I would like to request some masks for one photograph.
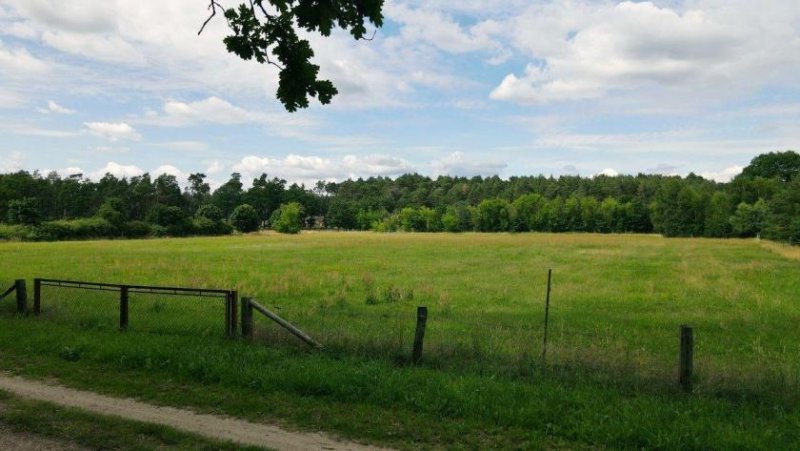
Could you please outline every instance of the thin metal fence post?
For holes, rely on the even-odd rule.
[[[546,364],[546,358],[548,338],[549,313],[550,301],[551,288],[552,274],[552,269],[548,269],[547,283],[546,300],[545,308],[544,329],[543,339],[542,358],[542,362]]]
[[[17,306],[17,313],[24,314],[27,310],[27,294],[26,281],[23,279],[16,279],[15,282],[15,286]]]
[[[129,311],[129,295],[127,286],[120,286],[120,320],[119,327],[121,331],[126,331],[128,327]]]

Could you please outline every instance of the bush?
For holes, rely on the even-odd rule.
[[[112,224],[121,231],[124,225],[125,219],[125,215],[121,212],[126,211],[125,204],[118,198],[111,197],[104,201],[98,209],[97,216],[106,220]]]
[[[141,238],[149,236],[152,232],[152,228],[150,224],[146,222],[142,221],[131,221],[124,224],[122,228],[122,232],[123,236],[130,238]]]
[[[230,218],[231,225],[237,230],[244,233],[255,231],[259,229],[260,221],[259,215],[251,205],[247,204],[241,204],[235,208]]]
[[[225,235],[229,234],[233,231],[233,227],[225,222],[220,220],[214,220],[204,217],[194,218],[192,222],[192,233],[198,235]]]
[[[195,217],[199,219],[202,218],[207,219],[213,221],[223,221],[223,214],[221,210],[216,206],[211,204],[204,204],[199,207],[195,215]]]
[[[192,222],[192,233],[199,235],[221,235],[230,234],[233,230],[232,226],[223,221],[223,213],[217,206],[209,204],[205,204],[200,206],[196,213],[195,218]]]
[[[102,218],[97,217],[93,218],[85,218],[73,220],[61,220],[44,222],[35,229],[35,235],[38,240],[52,241],[59,240],[70,240],[96,238],[106,238],[115,236],[117,232],[117,228],[113,224]]]
[[[297,234],[302,228],[303,207],[295,201],[287,204],[282,204],[278,210],[273,215],[274,219],[272,223],[272,228],[280,233]]]
[[[0,223],[0,240],[29,240],[34,238],[34,232],[30,227],[22,225],[9,225]]]
[[[153,237],[164,237],[169,235],[166,227],[156,224],[154,224],[150,226],[150,232]]]
[[[496,198],[482,201],[478,206],[477,212],[476,225],[478,230],[484,232],[489,232],[510,231],[513,224],[514,217],[513,208],[506,200]]]
[[[162,204],[156,204],[150,211],[147,216],[147,221],[155,225],[163,227],[166,231],[166,235],[177,236],[183,236],[189,233],[192,225],[191,220],[187,217],[185,212],[179,207],[173,206],[166,206]]]

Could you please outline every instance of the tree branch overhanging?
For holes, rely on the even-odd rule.
[[[332,30],[337,27],[349,32],[355,40],[372,41],[376,36],[377,28],[369,38],[365,36],[367,22],[378,28],[383,24],[382,6],[385,0],[339,0],[332,2],[308,2],[300,0],[267,0],[269,5],[264,5],[264,0],[248,0],[235,8],[226,9],[216,0],[209,0],[208,8],[212,12],[200,28],[199,35],[217,14],[217,7],[223,14],[232,33],[223,40],[228,51],[245,60],[255,59],[259,63],[275,66],[279,71],[279,85],[276,95],[289,113],[309,106],[309,97],[313,97],[323,104],[328,104],[338,91],[330,80],[318,79],[319,67],[311,62],[315,54],[309,41],[300,37],[299,31],[316,32],[328,37]],[[276,12],[270,13],[271,6]]]

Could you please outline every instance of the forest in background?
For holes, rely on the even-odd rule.
[[[234,172],[229,180],[213,191],[202,173],[191,174],[183,188],[175,176],[165,174],[152,178],[149,174],[123,179],[107,174],[96,182],[77,174],[66,177],[22,171],[0,175],[0,239],[43,240],[162,236],[216,235],[270,228],[293,234],[304,228],[321,229],[426,232],[527,232],[661,233],[665,236],[760,237],[797,244],[800,240],[800,154],[792,151],[766,153],[755,157],[742,173],[727,183],[718,183],[693,174],[684,177],[649,174],[587,177],[571,176],[454,177],[407,174],[394,178],[380,177],[332,182],[320,181],[310,188],[263,174],[246,187],[240,174]]]

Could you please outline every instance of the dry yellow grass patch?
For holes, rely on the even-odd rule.
[[[767,249],[784,257],[789,259],[796,260],[800,260],[800,247],[796,246],[790,246],[786,244],[777,243],[769,241],[761,241],[760,243],[761,247]]]

